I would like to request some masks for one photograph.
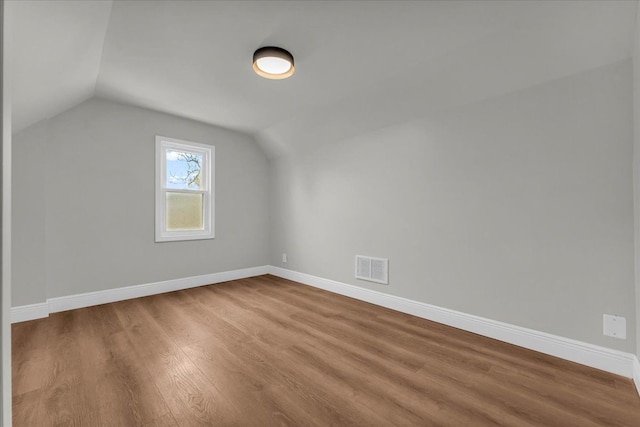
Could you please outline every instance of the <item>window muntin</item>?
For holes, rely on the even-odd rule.
[[[156,242],[214,238],[213,215],[213,181],[214,147],[207,145],[158,136],[156,140]]]

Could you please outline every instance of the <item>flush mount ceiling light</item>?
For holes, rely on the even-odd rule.
[[[253,70],[260,76],[270,79],[283,79],[287,78],[293,74],[295,70],[293,56],[287,51],[281,48],[269,46],[260,48],[254,52],[253,59]]]

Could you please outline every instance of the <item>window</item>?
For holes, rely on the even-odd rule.
[[[213,170],[215,149],[213,146],[156,136],[156,242],[185,240],[208,239],[214,238],[213,203]]]

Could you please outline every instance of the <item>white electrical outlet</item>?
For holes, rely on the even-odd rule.
[[[288,257],[286,253],[282,253],[282,261],[283,263],[287,263],[288,259]]]
[[[626,318],[619,316],[604,314],[603,317],[603,331],[604,335],[613,337],[621,339],[626,339]]]

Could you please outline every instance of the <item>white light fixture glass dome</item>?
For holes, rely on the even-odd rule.
[[[287,51],[281,48],[269,46],[256,50],[253,56],[253,70],[260,76],[271,79],[283,79],[291,76],[295,70],[293,56]]]

